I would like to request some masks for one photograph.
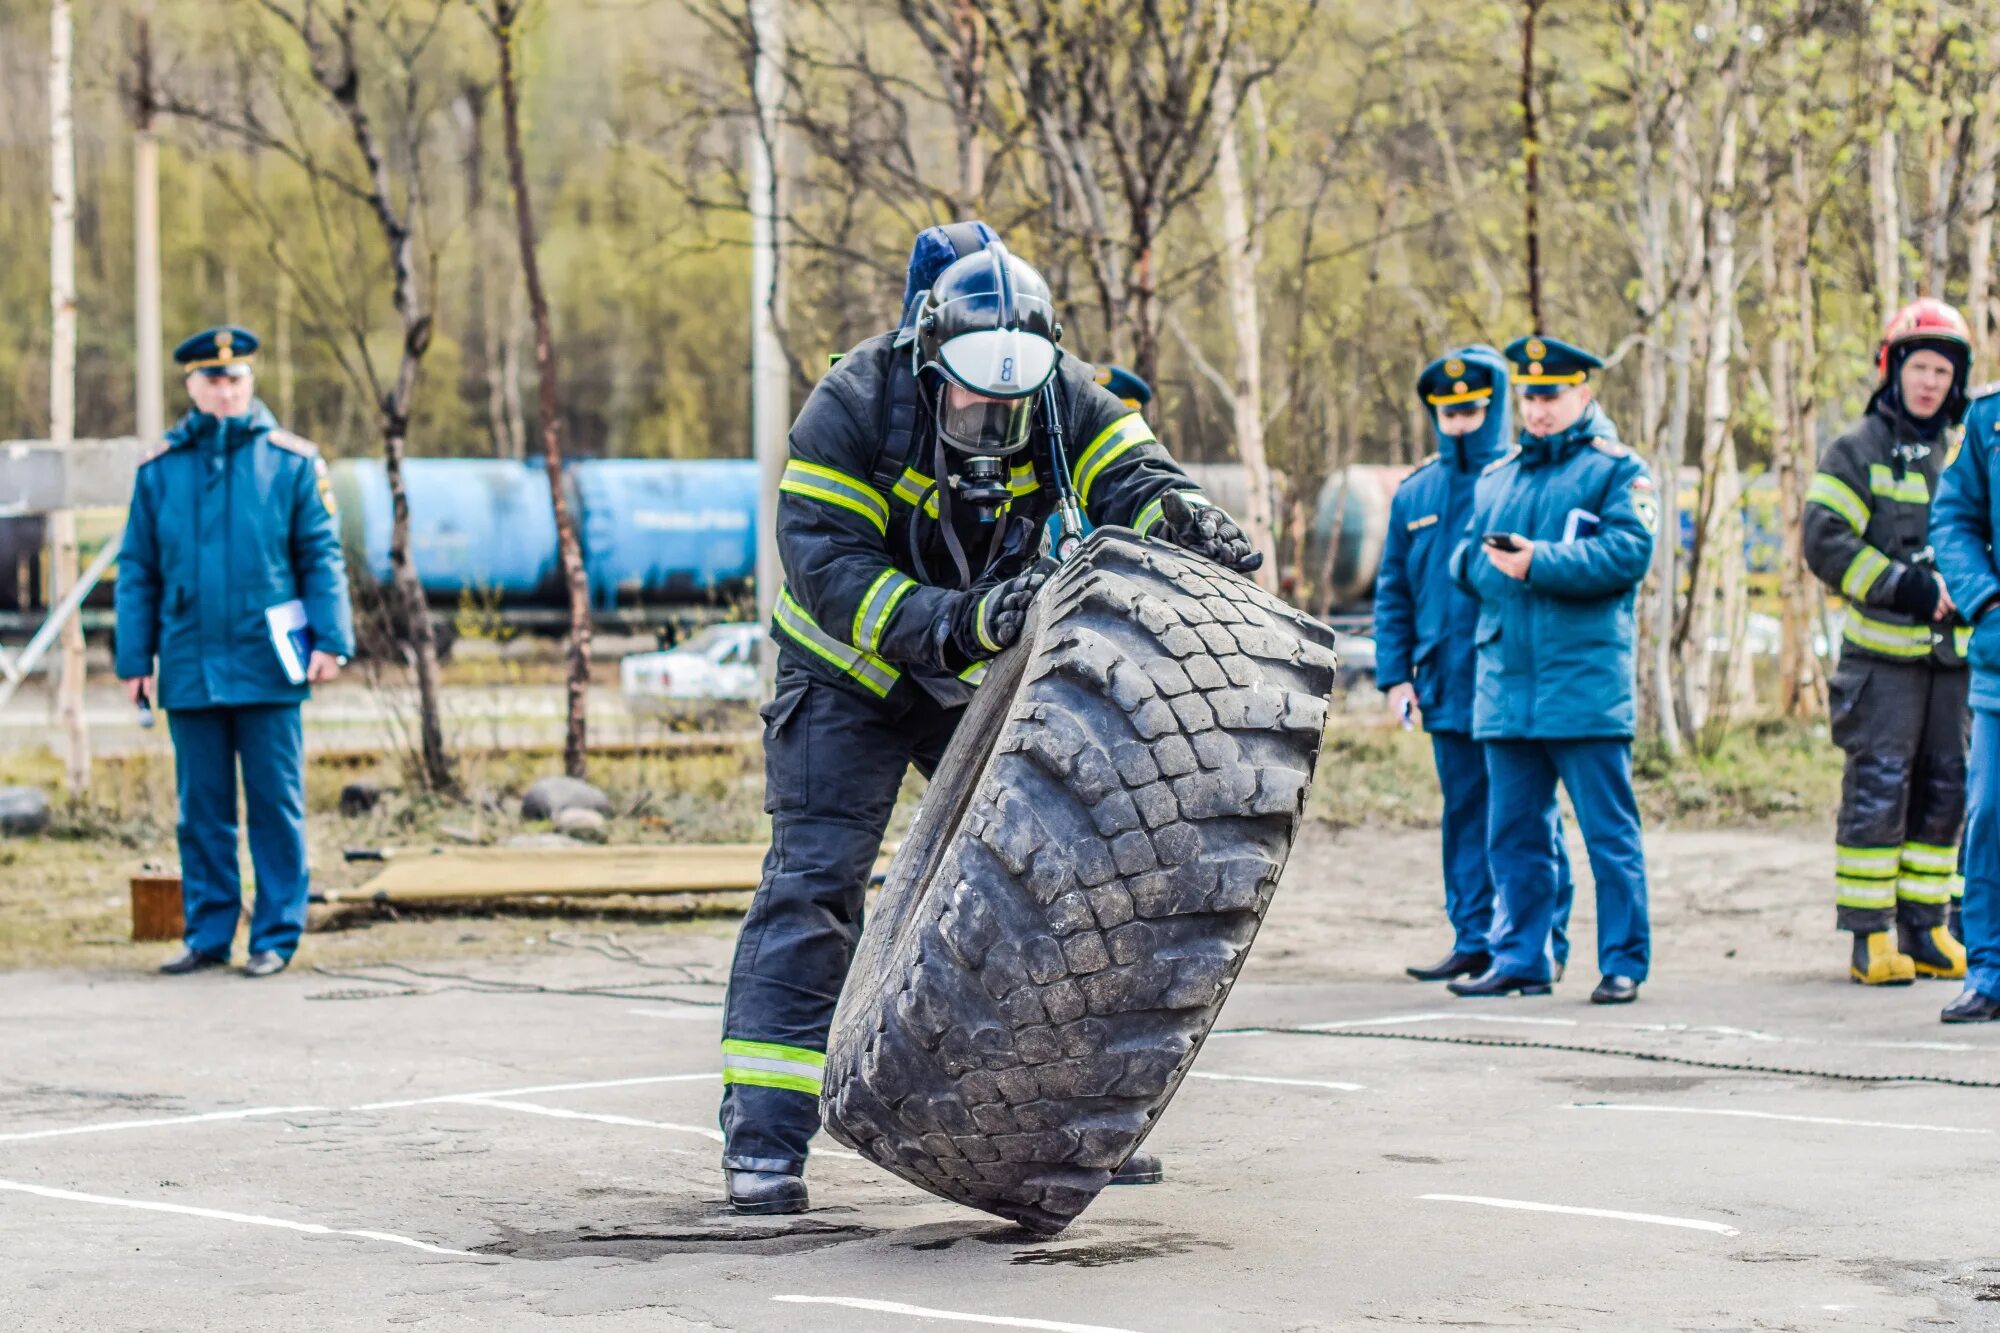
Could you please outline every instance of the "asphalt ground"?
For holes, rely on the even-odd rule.
[[[481,991],[385,969],[338,979],[299,968],[273,981],[67,973],[0,975],[0,1327],[33,1329],[346,1328],[883,1330],[986,1326],[1062,1330],[1338,1329],[1412,1325],[1553,1329],[1908,1329],[2000,1327],[2000,1267],[1993,1231],[2000,1138],[2000,1031],[1941,1028],[1935,1012],[1955,988],[1938,982],[1881,994],[1826,980],[1662,977],[1629,1009],[1586,1005],[1593,976],[1576,974],[1550,998],[1471,1002],[1388,976],[1332,983],[1246,980],[1149,1145],[1167,1159],[1165,1184],[1108,1190],[1071,1230],[1051,1240],[933,1198],[853,1157],[822,1152],[809,1170],[815,1210],[799,1218],[733,1218],[722,1208],[716,1139],[718,988],[662,983],[715,976],[727,957],[727,924],[630,953],[569,950],[463,965],[463,973],[513,984],[614,989],[611,995]]]

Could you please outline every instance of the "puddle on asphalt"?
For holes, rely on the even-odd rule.
[[[613,1222],[535,1232],[498,1225],[502,1239],[472,1248],[475,1253],[538,1261],[591,1257],[648,1261],[668,1256],[696,1253],[728,1253],[765,1256],[794,1255],[880,1235],[883,1228],[833,1220],[816,1215],[781,1218],[734,1217],[720,1210],[720,1203],[681,1208],[652,1210]],[[820,1214],[845,1210],[821,1209]]]
[[[1550,1076],[1541,1078],[1544,1082],[1576,1088],[1581,1091],[1610,1094],[1672,1092],[1692,1090],[1713,1083],[1721,1082],[1738,1083],[1742,1079],[1727,1075]]]
[[[1015,1254],[1010,1261],[1016,1265],[1067,1266],[1095,1268],[1181,1255],[1202,1249],[1226,1250],[1233,1248],[1226,1243],[1182,1232],[1169,1232],[1153,1237],[1026,1250]]]

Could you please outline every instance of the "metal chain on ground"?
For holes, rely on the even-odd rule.
[[[1370,1039],[1488,1048],[1550,1051],[1607,1056],[1731,1072],[1743,1072],[1864,1083],[1924,1083],[1975,1089],[2000,1089],[2000,1079],[1974,1079],[1931,1074],[1885,1074],[1855,1073],[1809,1068],[1796,1068],[1715,1060],[1615,1047],[1518,1039],[1441,1035],[1404,1032],[1337,1030],[1258,1026],[1217,1030],[1214,1035],[1274,1034],[1321,1038]]]
[[[369,992],[348,989],[318,993],[305,997],[312,1000],[347,1000],[429,995],[454,990],[485,994],[530,994],[575,996],[643,1001],[702,1008],[721,1008],[722,1001],[689,999],[671,995],[636,993],[654,987],[722,984],[705,979],[644,981],[618,987],[565,987],[499,979],[481,978],[461,973],[425,970],[398,963],[367,964],[368,971],[401,973],[426,980],[446,983],[421,988],[411,987],[405,979],[372,976],[363,971],[342,971],[314,964],[314,973],[334,979],[361,982],[393,989]]]

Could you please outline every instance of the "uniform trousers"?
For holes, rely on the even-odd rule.
[[[1488,853],[1488,781],[1484,745],[1463,732],[1433,731],[1430,737],[1444,805],[1441,832],[1447,915],[1454,932],[1454,951],[1463,954],[1487,954],[1494,912],[1495,891]],[[1557,902],[1552,924],[1551,949],[1557,966],[1566,965],[1569,949],[1566,933],[1574,886],[1559,820],[1550,830],[1557,860]]]
[[[248,946],[252,953],[272,951],[288,958],[295,952],[306,922],[309,879],[306,842],[301,708],[295,704],[173,710],[167,716],[175,753],[185,946],[193,952],[216,958],[228,958],[242,910],[242,889],[239,866],[237,781],[240,766],[255,887]]]

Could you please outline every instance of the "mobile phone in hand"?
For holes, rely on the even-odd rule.
[[[1484,545],[1505,552],[1513,552],[1521,549],[1518,541],[1513,535],[1505,533],[1495,533],[1484,536],[1482,540]]]

